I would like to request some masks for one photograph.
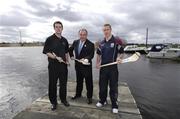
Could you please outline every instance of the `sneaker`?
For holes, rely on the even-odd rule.
[[[98,107],[101,107],[107,104],[108,103],[104,102],[104,104],[103,104],[99,102],[95,105]]]
[[[117,108],[113,108],[112,111],[112,113],[117,114],[118,113],[118,109]]]

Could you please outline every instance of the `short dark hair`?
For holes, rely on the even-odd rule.
[[[54,29],[55,28],[55,24],[60,24],[62,27],[63,29],[63,25],[62,22],[58,21],[55,21],[53,24]]]
[[[108,27],[107,26],[111,28],[109,29],[112,29],[110,24],[106,23],[105,25],[104,23],[104,27]]]

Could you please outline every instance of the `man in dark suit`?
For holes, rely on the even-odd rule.
[[[85,65],[77,61],[75,61],[76,79],[77,84],[76,87],[76,93],[74,97],[72,97],[73,100],[81,97],[81,95],[83,88],[83,79],[85,79],[86,86],[87,92],[87,103],[90,104],[92,103],[93,87],[92,67],[92,61],[91,61],[94,56],[94,44],[90,41],[87,38],[88,33],[86,29],[80,29],[79,31],[79,35],[80,39],[74,41],[70,48],[69,47],[69,52],[71,59],[75,59],[74,58],[73,50],[75,54],[75,58],[81,61],[89,62],[91,64],[89,65]]]

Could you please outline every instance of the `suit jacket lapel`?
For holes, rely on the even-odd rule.
[[[75,53],[78,57],[78,51],[80,40],[77,40],[75,48]]]

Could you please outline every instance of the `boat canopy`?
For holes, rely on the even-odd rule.
[[[150,51],[157,52],[161,51],[163,48],[167,47],[167,45],[163,44],[156,44],[152,46]]]

